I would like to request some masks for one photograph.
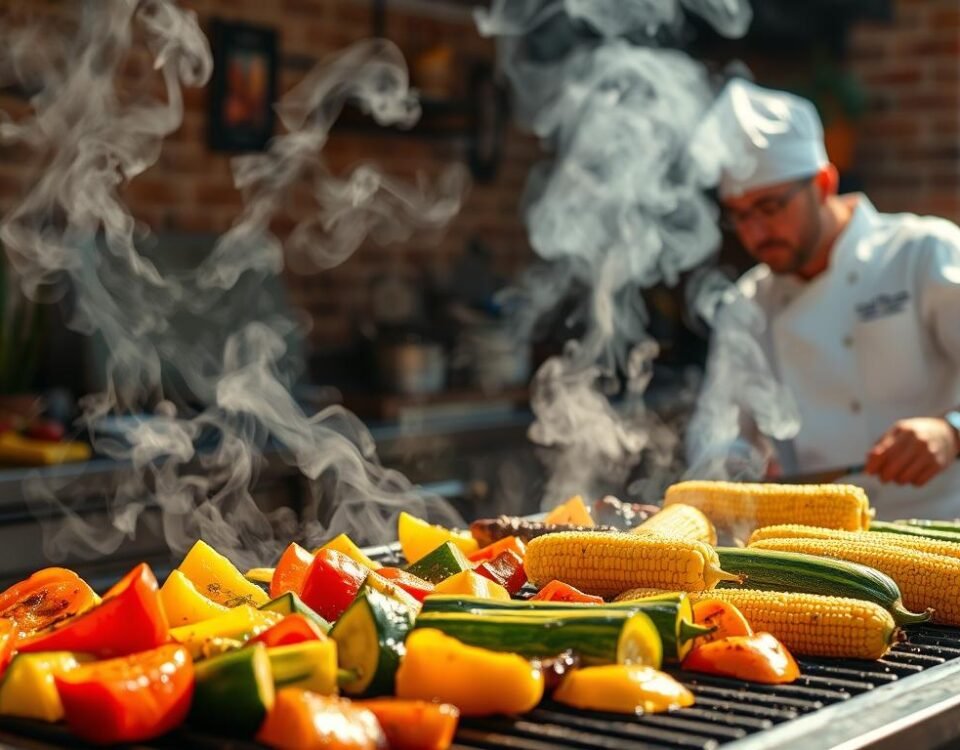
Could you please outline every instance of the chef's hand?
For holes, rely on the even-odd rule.
[[[960,450],[957,434],[947,422],[940,418],[919,417],[898,421],[878,441],[867,456],[866,473],[877,476],[884,482],[894,482],[901,485],[912,484],[919,487],[924,485],[954,462]]]

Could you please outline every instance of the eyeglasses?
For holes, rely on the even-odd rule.
[[[720,222],[721,227],[726,230],[733,230],[740,226],[749,222],[756,217],[767,219],[774,218],[783,211],[793,198],[797,194],[814,179],[810,176],[797,182],[778,196],[768,196],[759,200],[749,208],[743,211],[724,208],[721,213]]]

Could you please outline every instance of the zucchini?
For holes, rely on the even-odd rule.
[[[303,602],[297,594],[292,592],[287,592],[259,607],[260,610],[276,612],[286,616],[292,614],[298,614],[302,615],[315,624],[326,634],[331,630],[331,624],[324,618]]]
[[[296,687],[324,695],[337,695],[337,651],[336,642],[330,639],[320,641],[308,641],[291,645],[271,648],[267,650],[275,688]]]
[[[195,664],[195,685],[189,718],[190,722],[196,726],[215,733],[235,737],[252,737],[262,724],[276,699],[270,661],[265,645],[258,643],[251,646],[200,661]]]
[[[364,588],[372,589],[396,602],[415,613],[420,609],[420,602],[410,594],[392,581],[373,571],[367,576],[361,590]]]
[[[355,678],[342,685],[344,692],[352,696],[373,696],[393,693],[394,677],[403,653],[403,643],[407,634],[413,625],[414,611],[371,587],[364,585],[353,602],[337,621],[330,634],[337,644],[339,667],[355,672]]]
[[[467,570],[472,570],[473,566],[461,550],[451,542],[445,542],[438,547],[407,568],[408,572],[436,585],[448,577]]]
[[[960,521],[931,520],[919,519],[903,519],[893,522],[897,525],[905,525],[909,527],[917,527],[917,528],[955,533],[960,535]]]
[[[742,586],[731,582],[720,582],[719,588],[737,588],[804,593],[833,596],[871,601],[887,609],[898,625],[924,622],[930,619],[932,612],[916,613],[908,611],[902,603],[901,593],[895,581],[884,573],[868,566],[847,561],[824,558],[812,555],[755,549],[731,548],[716,548],[723,570],[745,577]],[[703,592],[703,596],[708,596],[710,592]]]
[[[943,541],[960,542],[960,531],[955,532],[938,529],[886,522],[873,521],[870,525],[870,531],[902,534],[929,538]]]
[[[567,612],[556,611],[547,616],[519,614],[505,611],[483,613],[434,613],[418,616],[414,628],[434,628],[469,645],[494,651],[516,653],[528,658],[550,657],[572,649],[586,665],[616,664],[621,660],[632,660],[636,654],[652,652],[644,643],[632,643],[638,639],[645,639],[658,632],[650,624],[650,619],[645,614],[632,623],[635,612],[626,610],[601,613]]]
[[[711,629],[694,624],[691,599],[684,592],[675,592],[629,601],[608,603],[601,605],[583,603],[515,600],[504,601],[455,596],[430,595],[426,598],[420,615],[439,613],[470,613],[478,615],[508,615],[524,617],[548,617],[573,613],[588,614],[630,613],[641,611],[649,617],[658,631],[662,642],[663,658],[668,661],[681,661],[692,648],[694,638],[708,633]]]

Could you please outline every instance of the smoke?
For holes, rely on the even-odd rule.
[[[462,168],[450,168],[432,187],[424,178],[410,185],[364,163],[345,176],[331,174],[321,157],[331,126],[348,100],[383,124],[411,125],[420,114],[401,54],[387,41],[362,42],[321,63],[277,107],[287,132],[272,141],[267,151],[234,160],[234,180],[244,199],[244,210],[207,256],[191,271],[165,272],[149,258],[150,231],[131,216],[122,199],[122,188],[157,161],[164,138],[179,127],[183,113],[181,86],[203,86],[211,72],[211,54],[194,16],[169,0],[106,0],[82,4],[76,27],[37,44],[38,35],[6,32],[0,76],[33,86],[32,115],[0,120],[0,139],[27,147],[44,161],[42,173],[25,197],[1,222],[0,234],[25,293],[35,299],[69,299],[73,329],[102,337],[109,351],[105,391],[85,398],[83,419],[98,451],[132,467],[97,513],[80,512],[59,501],[57,485],[35,479],[29,487],[45,531],[45,553],[54,560],[70,555],[110,554],[136,533],[144,509],[160,506],[160,530],[172,550],[182,551],[200,536],[243,565],[270,561],[292,537],[311,544],[330,534],[348,530],[361,543],[387,541],[394,533],[393,521],[401,508],[446,524],[462,520],[441,500],[423,497],[404,477],[379,465],[371,436],[359,420],[338,407],[307,415],[291,396],[297,358],[287,344],[297,324],[263,304],[262,283],[281,271],[286,258],[296,269],[321,270],[341,263],[366,240],[385,244],[439,231],[459,210],[468,183]],[[249,491],[264,463],[266,448],[313,480],[313,495],[299,518],[288,508],[264,514]],[[283,244],[270,230],[270,221],[285,209],[291,189],[304,182],[310,185],[317,205]],[[131,72],[145,52],[162,85],[162,97],[151,96],[153,79],[131,82]],[[153,415],[114,421],[116,435],[107,438],[98,431],[112,414],[136,414],[153,404]],[[173,381],[185,390],[179,412],[167,398]]]
[[[642,395],[649,384],[659,347],[647,331],[650,318],[640,292],[657,284],[675,285],[682,272],[702,264],[719,244],[716,210],[703,191],[716,164],[703,164],[689,149],[690,140],[713,96],[705,69],[682,52],[662,46],[683,28],[683,10],[700,15],[729,37],[744,34],[751,17],[749,5],[738,0],[692,0],[688,2],[601,0],[500,0],[476,17],[482,33],[497,37],[499,62],[512,86],[518,120],[542,140],[551,157],[532,171],[525,196],[525,216],[533,249],[546,261],[516,293],[523,302],[518,329],[525,336],[545,313],[572,296],[580,301],[573,315],[583,332],[541,367],[534,380],[532,440],[553,448],[551,479],[543,501],[547,508],[574,493],[601,494],[600,483],[624,478],[644,453],[662,464],[669,461],[677,440],[644,404]]]

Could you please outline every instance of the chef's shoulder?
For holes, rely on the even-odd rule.
[[[900,255],[902,260],[908,259],[914,263],[945,262],[960,262],[960,228],[954,222],[938,217],[904,213],[883,215],[881,235],[887,235],[887,241],[879,243],[886,246],[891,255]]]
[[[766,309],[781,280],[776,276],[766,264],[758,264],[746,271],[737,281],[738,290],[745,298],[753,300],[762,308]]]

